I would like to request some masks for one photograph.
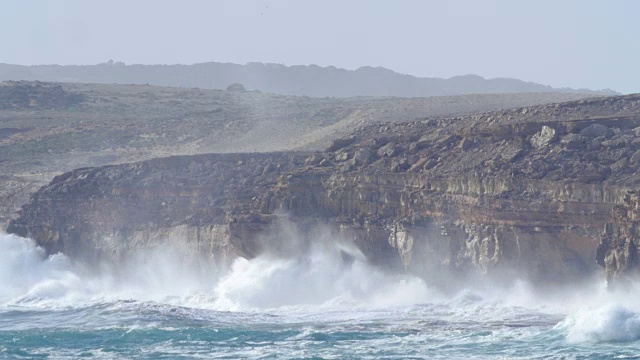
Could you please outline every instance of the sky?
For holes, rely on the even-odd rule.
[[[630,0],[354,0],[103,0],[1,0],[0,5],[0,62],[14,64],[98,64],[111,59],[129,64],[190,64],[210,61],[239,63],[262,62],[296,65],[313,64],[353,69],[363,66],[382,66],[398,72],[423,77],[448,77],[475,73],[487,78],[508,77],[560,87],[600,89],[608,88],[625,93],[640,92],[640,1]]]

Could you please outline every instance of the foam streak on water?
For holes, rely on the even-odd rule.
[[[218,278],[203,264],[185,267],[173,258],[180,252],[176,249],[150,250],[118,270],[87,271],[60,254],[47,258],[31,240],[0,234],[0,358],[93,358],[116,359],[145,358],[438,358],[633,358],[640,353],[640,304],[636,300],[640,292],[612,293],[605,291],[602,282],[539,296],[524,281],[502,287],[475,287],[453,294],[442,294],[416,277],[390,274],[370,266],[358,251],[344,244],[327,242],[299,256],[284,258],[265,255],[251,260],[238,259],[227,273]]]

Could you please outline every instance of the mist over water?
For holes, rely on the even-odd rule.
[[[445,293],[412,275],[392,273],[372,266],[356,248],[320,232],[311,247],[283,256],[267,253],[250,260],[237,259],[226,272],[218,273],[212,263],[185,260],[186,252],[178,246],[159,247],[134,254],[124,264],[90,269],[59,254],[48,257],[32,240],[10,235],[0,235],[0,353],[0,358],[45,356],[73,358],[82,355],[99,358],[168,357],[186,353],[194,357],[209,357],[215,354],[250,358],[270,354],[276,357],[375,357],[381,352],[389,357],[455,357],[490,358],[498,355],[525,358],[536,356],[543,358],[583,354],[592,357],[628,357],[640,352],[640,306],[637,288],[614,292],[607,291],[603,280],[541,292],[524,280],[502,285],[471,283],[454,293]]]
[[[8,259],[0,265],[0,279],[4,285],[0,293],[0,300],[5,306],[64,307],[89,304],[93,302],[124,300],[161,302],[224,311],[256,311],[296,306],[328,306],[332,305],[380,307],[417,304],[437,293],[428,289],[425,283],[417,277],[387,273],[370,265],[359,250],[344,243],[320,243],[294,256],[281,257],[273,254],[265,254],[250,260],[237,258],[225,274],[220,274],[213,265],[188,257],[189,251],[183,251],[180,245],[168,245],[134,253],[123,263],[116,266],[101,265],[99,269],[88,269],[85,264],[76,264],[63,254],[46,257],[44,251],[31,240],[11,235],[0,235],[0,250]]]

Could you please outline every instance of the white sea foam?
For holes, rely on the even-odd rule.
[[[131,299],[143,301],[162,301],[173,298],[180,298],[210,290],[215,283],[215,279],[205,276],[205,271],[195,266],[187,266],[174,260],[180,255],[179,249],[158,249],[145,252],[132,257],[132,261],[121,265],[116,269],[107,267],[99,271],[88,271],[85,267],[76,265],[63,254],[58,254],[46,257],[43,250],[35,245],[32,240],[10,235],[1,234],[0,239],[0,251],[3,259],[0,263],[0,304],[7,306],[25,306],[46,308],[84,306],[92,303],[124,299]]]
[[[343,246],[324,245],[313,248],[300,257],[293,259],[265,255],[251,260],[239,259],[234,263],[230,272],[218,284],[215,290],[217,309],[242,310],[300,305],[308,305],[325,306],[334,304],[375,307],[410,305],[429,301],[432,294],[422,280],[412,276],[389,275],[368,264],[362,255],[355,248],[347,249]],[[346,255],[352,259],[345,261],[342,254],[346,251],[350,252]]]
[[[640,292],[636,289],[614,292],[607,291],[601,281],[540,294],[524,280],[505,286],[489,286],[469,285],[466,290],[453,295],[443,295],[414,276],[393,274],[372,266],[354,246],[344,242],[330,240],[326,233],[314,246],[292,256],[262,255],[250,260],[237,259],[224,277],[216,277],[206,264],[194,262],[190,266],[176,259],[184,257],[179,248],[158,248],[138,254],[116,270],[105,268],[100,271],[86,271],[61,254],[48,257],[30,240],[11,235],[0,235],[0,251],[3,260],[0,264],[0,307],[20,307],[49,309],[85,306],[104,303],[122,304],[120,300],[157,303],[190,308],[257,313],[269,312],[304,315],[308,319],[314,312],[325,319],[329,310],[337,319],[358,319],[359,315],[376,317],[375,309],[401,309],[403,316],[415,317],[416,321],[454,321],[500,324],[506,321],[535,321],[537,314],[566,314],[553,331],[561,333],[569,343],[598,342],[623,342],[640,340],[640,304],[636,301]],[[350,311],[363,308],[374,312]]]
[[[237,259],[225,277],[218,278],[212,268],[197,262],[185,263],[179,248],[171,247],[148,250],[132,256],[130,260],[116,269],[106,267],[97,272],[77,266],[62,254],[45,257],[43,250],[37,247],[32,240],[10,235],[0,235],[0,251],[6,260],[0,263],[0,279],[3,285],[0,291],[0,303],[15,306],[49,307],[83,306],[91,303],[126,299],[167,303],[183,306],[230,311],[267,309],[296,306],[366,306],[373,307],[407,305],[429,301],[430,292],[422,280],[412,276],[390,275],[370,265],[358,250],[343,243],[323,241],[320,245],[291,257],[284,258],[266,254],[250,260]]]
[[[32,240],[22,238],[12,235],[0,235],[0,253],[3,259],[0,263],[0,301],[5,302],[17,299],[32,297],[54,298],[79,285],[80,279],[72,270],[70,261],[63,255],[56,255],[46,258],[43,250],[35,246]]]
[[[599,342],[622,342],[640,340],[640,314],[636,311],[631,310],[618,304],[607,304],[599,307],[582,309],[570,315],[565,321],[567,328],[567,339],[571,342],[584,342],[588,341]]]
[[[640,296],[640,291],[633,283],[630,287],[613,291],[607,291],[602,287],[589,293],[584,291],[578,292],[579,296],[568,300],[573,303],[573,309],[569,310],[566,319],[558,324],[557,328],[565,332],[567,340],[572,343],[593,342],[626,342],[640,340],[640,304],[637,300]]]

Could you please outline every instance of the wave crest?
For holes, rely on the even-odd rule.
[[[560,326],[566,328],[568,341],[573,343],[584,342],[626,342],[640,340],[640,314],[624,306],[617,304],[608,304],[598,308],[587,308],[570,315]]]

